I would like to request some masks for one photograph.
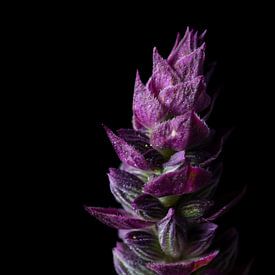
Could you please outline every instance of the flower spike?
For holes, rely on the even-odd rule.
[[[235,229],[228,230],[224,235],[219,226],[214,222],[240,200],[244,192],[233,199],[220,206],[216,202],[215,194],[222,172],[221,154],[225,139],[229,135],[209,128],[206,122],[213,109],[216,96],[212,98],[207,94],[208,74],[204,72],[206,47],[204,39],[206,32],[200,33],[188,27],[182,39],[178,33],[170,54],[167,59],[163,58],[155,47],[153,51],[153,63],[152,74],[146,84],[142,82],[137,71],[134,88],[132,108],[132,121],[133,129],[121,129],[115,132],[104,126],[107,135],[121,163],[120,168],[110,168],[108,175],[111,192],[117,202],[121,204],[122,208],[84,207],[88,213],[103,223],[118,230],[120,241],[113,250],[114,269],[118,275],[207,275],[248,274],[248,268],[242,269],[241,274],[234,266],[237,253],[238,235]]]

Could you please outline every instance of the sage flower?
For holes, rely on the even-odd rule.
[[[207,120],[213,108],[214,99],[207,94],[207,85],[204,72],[204,66],[206,46],[204,39],[206,32],[200,33],[188,28],[183,38],[178,35],[173,48],[167,59],[163,58],[154,47],[153,52],[153,65],[152,74],[147,83],[143,83],[137,71],[133,96],[133,128],[114,131],[104,126],[107,135],[121,163],[120,168],[110,168],[108,175],[111,191],[114,197],[121,205],[121,209],[94,207],[85,207],[88,212],[103,223],[118,230],[120,241],[113,250],[114,267],[118,275],[150,274],[171,275],[181,275],[198,274],[205,275],[238,274],[233,271],[237,248],[237,232],[232,229],[222,235],[217,233],[218,227],[215,221],[239,200],[241,195],[233,198],[219,208],[214,196],[222,171],[220,156],[225,139],[228,134],[210,129],[207,124]]]

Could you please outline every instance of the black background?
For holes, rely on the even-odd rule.
[[[214,128],[236,128],[224,148],[224,171],[220,188],[226,192],[230,190],[239,191],[244,185],[248,186],[247,194],[240,204],[218,222],[224,226],[235,226],[240,233],[240,259],[244,263],[255,257],[252,274],[264,274],[260,268],[270,269],[266,259],[270,253],[266,252],[271,236],[268,232],[271,213],[272,182],[270,173],[268,156],[271,144],[270,135],[272,124],[270,120],[272,83],[271,73],[267,66],[271,57],[271,39],[270,22],[262,17],[266,14],[256,7],[210,7],[188,7],[184,1],[174,3],[157,4],[154,8],[135,3],[131,6],[103,4],[99,7],[64,6],[57,11],[53,8],[38,31],[41,38],[39,44],[45,65],[46,81],[44,85],[48,88],[46,122],[49,118],[49,140],[52,147],[49,168],[54,175],[51,179],[53,186],[52,192],[58,201],[59,207],[55,209],[57,219],[51,229],[57,240],[52,243],[51,252],[62,271],[71,270],[76,274],[115,274],[113,270],[111,250],[117,239],[116,231],[108,228],[87,214],[83,209],[83,205],[114,207],[118,206],[110,194],[106,173],[109,167],[116,167],[120,164],[102,128],[101,122],[114,129],[131,127],[131,103],[136,69],[138,68],[144,82],[150,77],[152,63],[152,47],[157,46],[161,54],[166,57],[174,42],[177,32],[184,33],[186,27],[190,26],[201,31],[207,29],[207,46],[208,62],[217,61],[216,71],[213,76],[212,85],[222,89],[208,124]],[[49,236],[48,231],[43,238]]]

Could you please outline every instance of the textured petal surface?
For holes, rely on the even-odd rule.
[[[140,79],[139,74],[137,73],[134,93],[133,102],[133,112],[139,123],[145,127],[149,128],[153,127],[156,123],[160,122],[164,117],[166,112],[165,112],[164,108],[160,103],[156,97],[154,95],[148,88],[144,86]]]
[[[134,229],[143,228],[149,226],[151,226],[153,223],[143,220],[137,218],[133,216],[132,216],[124,210],[120,209],[109,208],[91,207],[86,207],[86,209],[89,213],[90,214],[99,220],[103,223],[111,227],[118,229]]]
[[[200,199],[202,200],[196,200],[192,201],[184,202],[178,206],[179,211],[183,218],[187,219],[190,222],[195,222],[200,221],[200,220],[204,215],[207,210],[213,205],[213,203],[209,201]]]
[[[202,46],[195,50],[191,53],[181,58],[175,63],[174,67],[178,74],[181,78],[183,82],[188,81],[202,74],[203,72],[203,68],[205,56],[205,44],[202,45]]]
[[[117,273],[117,274],[122,275],[136,274],[153,275],[154,273],[150,271],[150,270],[146,268],[146,262],[145,262],[141,259],[126,245],[122,243],[117,243],[116,247],[113,250],[113,256],[115,269]]]
[[[130,248],[133,251],[142,259],[146,261],[154,261],[162,259],[164,256],[159,244],[158,240],[154,233],[147,231],[135,230],[137,231],[132,231],[127,233],[124,238],[124,241]]]
[[[177,152],[170,157],[169,161],[168,161],[165,163],[163,165],[164,168],[176,166],[184,163],[185,159],[186,159],[185,155],[185,151],[181,151]]]
[[[186,183],[188,179],[189,172],[189,168],[188,166],[184,166],[184,167],[174,172],[170,172],[157,177],[147,183],[144,187],[144,192],[158,197],[162,197],[164,196],[181,194],[184,192]]]
[[[147,194],[142,194],[134,200],[133,204],[133,207],[140,216],[147,220],[154,220],[156,221],[161,219],[165,216],[167,211],[157,198]]]
[[[166,87],[172,85],[179,83],[180,79],[176,73],[168,63],[167,61],[160,56],[156,48],[154,48],[153,53],[153,71],[152,76],[149,80],[147,86],[150,91],[156,96],[158,96],[159,92]]]
[[[164,89],[160,92],[159,97],[160,102],[164,105],[169,112],[174,115],[180,115],[184,114],[188,111],[193,110],[199,112],[206,108],[210,102],[210,98],[205,92],[206,89],[203,75],[186,82],[180,83],[174,86],[169,86]]]
[[[179,35],[178,35],[174,46],[170,54],[167,59],[170,65],[172,66],[181,58],[186,55],[190,54],[191,50],[192,52],[190,45],[190,38],[191,32],[188,27],[182,39],[181,40]]]
[[[182,254],[186,245],[186,232],[185,232],[183,224],[179,224],[176,214],[174,209],[170,208],[167,215],[158,223],[158,232],[159,242],[162,249],[165,253],[167,255],[176,258],[180,257]]]
[[[141,150],[142,151],[146,150],[147,146],[148,145],[150,141],[148,137],[144,134],[138,131],[136,131],[132,129],[124,129],[122,128],[117,131],[119,137],[123,139],[128,143],[132,145],[137,149]]]
[[[149,166],[143,155],[131,145],[129,144],[124,140],[120,137],[114,134],[109,128],[105,127],[106,132],[117,154],[121,161],[131,166],[145,170],[149,169]]]
[[[200,143],[209,136],[209,129],[205,123],[193,112],[188,112],[183,115],[178,116],[171,120],[162,123],[157,126],[153,131],[151,137],[151,143],[154,148],[159,149],[171,149],[176,151],[180,151],[185,149],[186,147]]]
[[[135,114],[133,114],[132,119],[132,121],[133,129],[137,131],[145,132],[146,130],[146,129],[139,121]]]
[[[171,66],[174,66],[178,60],[194,51],[196,48],[200,47],[204,38],[205,32],[200,35],[192,30],[188,30],[190,29],[188,27],[187,29],[184,36],[180,41],[178,36],[176,42],[167,60]]]
[[[204,169],[198,167],[194,167],[184,166],[184,167],[174,172],[170,172],[162,175],[148,182],[144,187],[144,192],[155,196],[160,197],[171,195],[178,195],[197,191],[204,186],[209,184],[211,177],[210,173]]]
[[[201,223],[203,224],[199,224],[192,226],[194,227],[189,230],[191,230],[191,234],[189,237],[189,246],[186,251],[186,255],[193,257],[194,257],[198,256],[204,253],[210,246],[213,239],[218,226],[216,224],[210,223]]]
[[[121,163],[120,168],[122,170],[132,174],[140,178],[143,182],[147,182],[148,181],[148,177],[153,174],[153,172],[149,170],[149,171],[139,169],[132,166],[130,166],[124,163]]]
[[[188,145],[191,146],[199,144],[203,142],[207,139],[210,133],[210,130],[206,124],[196,113],[192,112],[190,122],[190,129],[191,127],[190,134],[188,142]]]
[[[160,167],[161,167],[164,160],[163,156],[156,150],[150,145],[150,139],[144,134],[134,130],[130,129],[121,129],[117,131],[119,136],[129,144],[133,146],[137,151],[141,153],[151,168]]]
[[[111,168],[108,175],[110,183],[110,188],[112,193],[118,202],[121,203],[123,207],[129,210],[133,209],[131,205],[135,198],[139,196],[141,194],[144,183],[137,177],[125,171],[118,169]]]

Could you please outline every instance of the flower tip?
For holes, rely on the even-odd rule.
[[[101,125],[105,131],[108,137],[110,138],[110,136],[112,136],[114,134],[109,127],[108,127],[103,123],[101,123]]]
[[[162,60],[161,54],[160,56],[158,49],[156,48],[158,47],[154,47],[153,50],[153,63],[156,64],[161,60]]]
[[[206,28],[200,36],[200,39],[203,40],[204,39],[206,35],[208,30]]]
[[[136,79],[140,79],[140,74],[138,69],[136,69]]]
[[[114,174],[117,170],[118,169],[114,168],[110,167],[109,170],[109,174]]]
[[[206,47],[206,43],[204,41],[201,46],[199,48],[204,51],[205,51]]]
[[[102,124],[102,126],[104,129],[111,142],[115,139],[116,136],[114,132],[108,127],[104,124]]]
[[[135,91],[136,91],[140,88],[138,87],[143,87],[144,86],[141,80],[140,74],[137,68],[136,72],[135,85]]]
[[[85,211],[89,213],[89,214],[93,216],[94,214],[94,207],[90,207],[90,206],[85,205],[83,206]]]
[[[180,40],[181,36],[180,32],[177,32],[176,37],[175,43],[174,46],[175,44],[174,48],[177,46]]]
[[[106,132],[110,131],[110,129],[103,123],[101,123],[102,128],[103,127]]]
[[[153,54],[158,54],[158,52],[157,47],[153,47]]]
[[[88,212],[89,211],[88,208],[90,208],[86,205],[83,205],[83,209]]]

